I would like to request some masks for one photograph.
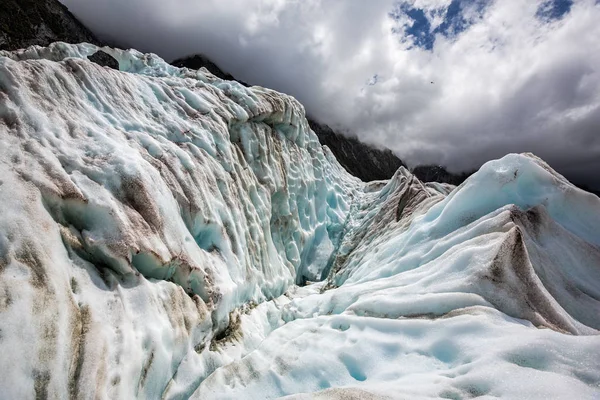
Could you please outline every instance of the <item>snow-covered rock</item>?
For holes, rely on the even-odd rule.
[[[363,183],[347,174],[309,128],[302,107],[294,98],[260,87],[246,88],[236,82],[223,81],[205,70],[176,69],[154,55],[103,48],[119,62],[120,72],[87,61],[97,46],[57,44],[0,55],[0,389],[5,398],[271,398],[294,395],[290,398],[468,398],[482,396],[513,398],[595,398],[600,390],[600,199],[577,189],[533,155],[511,155],[489,163],[459,187],[422,183],[402,167],[390,181]]]

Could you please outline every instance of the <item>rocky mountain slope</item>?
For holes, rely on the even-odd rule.
[[[196,55],[185,57],[172,61],[171,64],[177,67],[182,68],[187,68],[195,70],[198,70],[204,67],[214,75],[221,79],[225,80],[236,81],[243,85],[243,86],[250,87],[251,85],[241,80],[237,79],[230,74],[225,72],[214,63],[207,57],[201,54],[196,54]]]
[[[359,141],[358,139],[345,136],[336,132],[326,125],[319,123],[312,119],[307,118],[310,127],[317,135],[321,144],[328,146],[336,158],[345,169],[365,182],[390,179],[400,167],[405,167],[404,163],[388,149],[378,149]]]
[[[11,53],[0,52],[0,353],[0,390],[6,398],[200,398],[204,399],[327,398],[515,398],[592,399],[600,394],[600,199],[577,188],[533,154],[513,154],[486,164],[459,187],[421,181],[402,166],[389,181],[365,183],[348,174],[310,128],[301,104],[285,94],[221,79],[206,71],[174,67],[153,55],[104,48],[119,63],[120,71],[100,66],[87,59],[99,50],[96,46],[58,44]]]
[[[95,36],[72,15],[66,7],[56,0],[1,0],[0,5],[0,50],[15,50],[28,47],[33,45],[46,46],[53,42],[60,41],[71,43],[89,42],[95,44],[99,44]]]
[[[415,167],[411,172],[423,182],[431,182],[446,183],[457,186],[464,182],[468,177],[472,175],[475,171],[456,174],[449,172],[444,166],[426,165]]]

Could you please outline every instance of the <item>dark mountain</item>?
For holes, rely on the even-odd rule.
[[[32,45],[46,46],[57,41],[72,43],[88,42],[89,43],[100,44],[94,35],[69,12],[68,8],[55,0],[0,0],[0,50],[14,50],[28,47]]]
[[[411,172],[422,182],[431,182],[448,183],[457,186],[462,183],[478,170],[455,174],[448,171],[443,166],[427,165],[422,165],[414,168]],[[600,191],[595,190],[584,184],[575,182],[571,182],[581,189],[594,194],[600,197]]]
[[[416,166],[411,172],[420,180],[423,182],[432,182],[447,183],[458,186],[476,171],[455,174],[448,171],[442,166],[430,165]]]
[[[45,46],[58,41],[70,43],[79,43],[86,42],[101,46],[105,45],[100,41],[81,23],[75,17],[66,7],[56,0],[0,0],[0,50],[15,50],[25,48],[34,45]],[[118,69],[118,62],[112,57],[103,51],[98,51],[88,59],[102,66]]]
[[[391,178],[398,169],[405,164],[388,149],[382,150],[373,147],[359,141],[358,139],[345,136],[337,133],[328,126],[319,123],[310,118],[307,118],[311,128],[317,135],[322,145],[328,146],[339,162],[347,171],[364,181],[382,180]]]
[[[171,64],[175,66],[180,68],[184,67],[192,69],[197,70],[203,67],[210,71],[214,75],[221,79],[228,80],[233,80],[238,82],[247,87],[252,86],[236,78],[230,74],[223,71],[215,64],[209,59],[205,56],[201,54],[191,56],[187,57],[178,59],[171,62]]]

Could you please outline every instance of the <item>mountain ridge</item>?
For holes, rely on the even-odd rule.
[[[16,50],[35,45],[44,47],[54,42],[60,41],[71,43],[89,42],[97,45],[101,44],[94,34],[79,21],[63,4],[56,0],[3,0],[0,4],[0,50]]]

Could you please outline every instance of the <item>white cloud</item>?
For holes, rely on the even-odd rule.
[[[204,53],[229,72],[244,80],[293,94],[305,104],[308,112],[325,122],[352,130],[365,140],[390,147],[409,163],[440,163],[455,169],[467,169],[511,151],[533,151],[576,179],[581,179],[592,166],[597,170],[600,164],[600,7],[595,0],[578,0],[561,20],[543,22],[536,14],[542,0],[491,0],[482,14],[476,6],[465,7],[464,17],[472,24],[463,32],[446,37],[437,33],[432,51],[410,46],[411,41],[391,32],[404,20],[394,21],[387,14],[396,8],[394,1],[330,0],[202,0],[173,0],[169,2],[154,0],[61,0],[95,31],[146,51],[153,51],[167,59],[194,53]],[[442,24],[450,0],[415,0],[415,4],[424,10],[433,30]],[[367,84],[375,74],[378,81],[373,85]]]

